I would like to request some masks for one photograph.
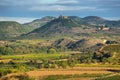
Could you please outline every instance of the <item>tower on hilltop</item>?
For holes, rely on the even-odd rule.
[[[67,16],[60,15],[59,18],[62,19],[67,19],[69,17]]]

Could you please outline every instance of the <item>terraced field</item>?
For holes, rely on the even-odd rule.
[[[104,67],[73,67],[75,68],[60,69],[42,69],[31,71],[30,71],[23,73],[12,73],[5,76],[0,79],[3,80],[7,77],[9,78],[7,80],[9,79],[14,80],[18,80],[16,79],[12,79],[14,78],[10,79],[12,78],[10,77],[17,76],[18,76],[22,74],[22,75],[26,75],[30,77],[30,78],[34,78],[31,80],[94,80],[102,78],[108,78],[114,76],[118,75],[116,76],[118,76],[120,71],[120,68],[116,68]]]
[[[27,72],[28,75],[33,77],[38,78],[39,77],[40,78],[46,76],[51,76],[55,75],[53,76],[57,75],[55,76],[61,75],[62,76],[67,75],[65,76],[71,75],[82,75],[80,76],[79,77],[77,76],[79,78],[74,79],[74,80],[82,80],[80,79],[85,80],[89,80],[93,79],[91,80],[98,78],[107,76],[112,75],[116,73],[116,71],[119,71],[120,69],[120,68],[111,68],[107,67],[109,68],[102,67],[104,68],[100,67],[75,67],[71,69],[44,69],[38,70]],[[73,79],[73,78],[70,78],[70,80],[73,80]],[[67,80],[68,80],[68,79],[64,79]],[[39,78],[38,80],[40,80]]]

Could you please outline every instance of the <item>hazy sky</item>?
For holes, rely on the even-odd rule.
[[[88,16],[99,16],[108,19],[120,19],[120,0],[0,0],[0,21],[3,20],[15,20],[22,23],[27,22],[28,22],[34,19],[43,17],[44,16],[59,16],[60,14],[67,15],[71,15],[83,17]]]

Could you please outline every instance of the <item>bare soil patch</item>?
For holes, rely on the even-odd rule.
[[[113,68],[102,68],[92,67],[88,68],[90,67],[75,67],[77,68],[67,69],[46,69],[40,70],[30,71],[26,73],[31,77],[38,77],[43,76],[56,75],[64,75],[77,74],[103,74],[114,73],[108,70]]]

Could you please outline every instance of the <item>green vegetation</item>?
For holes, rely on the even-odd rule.
[[[21,75],[15,75],[10,77],[7,74],[23,72],[25,73],[29,71],[41,69],[41,70],[48,69],[53,69],[66,70],[67,68],[72,69],[74,69],[74,67],[106,67],[119,68],[120,66],[120,46],[119,41],[117,41],[118,38],[119,40],[119,29],[116,27],[120,25],[119,21],[108,21],[96,16],[87,17],[85,18],[81,18],[74,16],[61,16],[58,18],[48,16],[41,19],[34,20],[34,21],[30,23],[24,24],[23,25],[13,21],[1,21],[0,24],[0,39],[6,39],[10,41],[0,41],[0,77],[5,77],[3,80],[9,80],[14,77],[15,78],[21,80],[35,80],[30,78],[27,74]],[[109,80],[120,79],[119,75],[109,77],[111,76],[107,74],[86,74],[88,73],[80,75],[76,74],[72,75],[54,75],[46,76],[42,77],[42,80],[54,80],[65,79],[86,78],[94,78],[97,80]],[[111,28],[110,31],[108,31],[98,30],[100,24],[105,24],[109,27],[111,27],[115,26],[115,29]],[[120,72],[119,70],[111,70],[105,69],[105,71],[113,72],[113,73]],[[104,43],[104,39],[111,40],[115,39],[116,41],[108,41],[108,43]],[[96,77],[100,78],[102,79],[96,79]],[[22,40],[17,40],[19,39],[24,39]]]
[[[13,72],[9,69],[2,69],[1,67],[0,72],[0,77],[1,77],[7,74],[11,73]]]
[[[97,63],[85,64],[87,63],[83,63],[81,64],[76,64],[76,67],[99,67],[103,68],[106,67],[115,68],[119,68],[120,66],[120,65],[114,64],[116,65],[108,64],[104,64],[100,63],[102,64]]]
[[[0,75],[3,76],[10,73],[23,72],[24,72],[36,69],[45,68],[56,68],[56,66],[62,66],[57,64],[60,62],[58,60],[62,59],[67,58],[68,55],[64,54],[56,54],[58,53],[54,54],[40,53],[38,54],[28,54],[20,55],[16,55],[12,56],[14,55],[9,55],[1,56],[0,59],[1,59],[0,64],[0,69],[1,67],[0,71]]]
[[[110,52],[94,52],[93,57],[93,59],[98,59],[100,61],[104,60],[102,59],[106,59],[113,56],[112,55]]]
[[[118,44],[112,44],[114,45],[109,45],[105,46],[102,50],[104,51],[108,51],[112,53],[117,52],[115,53],[120,53],[120,45]]]
[[[114,76],[103,78],[99,78],[94,80],[120,80],[120,75],[116,75]]]
[[[0,39],[8,39],[18,36],[20,36],[21,34],[25,34],[31,31],[32,29],[33,31],[32,27],[27,26],[23,26],[23,25],[13,21],[0,21]]]
[[[59,53],[54,54],[40,53],[36,54],[35,53],[31,54],[27,54],[17,55],[12,56],[14,55],[5,55],[0,57],[2,59],[17,59],[15,60],[19,59],[23,59],[21,60],[26,59],[34,59],[32,60],[36,59],[35,60],[39,59],[43,60],[41,59],[56,59],[60,57],[62,57],[60,58],[64,57],[62,58],[67,57],[67,54],[57,54]]]
[[[35,39],[39,38],[43,37],[41,38],[46,37],[51,37],[49,38],[59,36],[65,36],[72,35],[71,30],[72,28],[76,27],[80,27],[80,26],[82,23],[81,22],[71,18],[59,18],[61,17],[58,18],[53,20],[49,22],[43,26],[34,30],[28,34],[27,34],[22,37],[27,38],[25,37],[30,38],[35,38]]]
[[[28,75],[24,73],[24,74],[15,75],[3,77],[1,80],[36,80],[33,78],[29,78],[29,76]]]
[[[55,17],[50,16],[46,16],[40,19],[33,20],[32,22],[26,23],[23,25],[33,27],[35,29],[44,25],[48,22],[55,19]]]
[[[0,71],[0,75],[1,77],[11,73],[25,72],[33,70],[42,69],[64,69],[71,68],[71,70],[74,66],[81,67],[111,67],[113,68],[120,67],[120,58],[113,57],[113,55],[108,51],[94,52],[90,52],[74,53],[66,52],[62,50],[64,52],[59,52],[59,47],[44,46],[38,45],[39,40],[37,43],[30,44],[25,41],[16,41],[18,42],[13,42],[9,44],[5,45],[1,45],[0,49],[0,53],[2,54],[0,57],[0,66],[1,70]],[[59,79],[82,78],[87,78],[101,77],[106,75],[98,74],[100,75],[95,74],[95,75],[86,74],[84,75],[59,75],[43,77],[43,80],[54,80]],[[26,77],[22,80],[31,80],[29,77]],[[18,53],[15,53],[14,50],[15,52],[17,47]],[[24,52],[24,51],[28,51],[29,52]],[[21,50],[21,54],[20,52]],[[35,79],[31,79],[33,80]],[[30,52],[31,51],[33,52]],[[71,54],[68,54],[69,53]]]
[[[16,43],[4,45],[0,46],[0,54],[5,55],[19,54],[23,54],[34,53],[38,53],[45,52],[46,54],[47,50],[49,50],[49,47],[47,46],[42,46],[38,44],[39,45],[33,44],[29,44],[21,42],[14,42]]]
[[[105,24],[110,27],[119,27],[120,24],[119,21],[114,21],[106,20],[100,17],[96,16],[86,16],[88,17],[84,17],[82,20],[84,21],[84,23],[98,26],[100,24]]]
[[[78,79],[83,78],[88,78],[101,77],[108,75],[109,74],[85,74],[77,75],[79,74],[75,74],[71,75],[53,75],[44,77],[40,80],[66,80],[70,79],[74,80],[76,78],[80,78]]]
[[[61,16],[64,18],[56,18],[51,16],[47,16],[40,19],[37,19],[29,23],[24,24],[20,24],[16,22],[12,21],[1,21],[0,24],[0,39],[8,39],[6,40],[13,38],[13,37],[17,37],[18,40],[18,38],[21,39],[29,39],[27,38],[32,39],[30,38],[38,39],[42,37],[46,38],[50,37],[49,38],[59,37],[57,36],[63,37],[72,36],[76,34],[83,34],[80,36],[84,35],[82,36],[91,36],[95,37],[94,36],[98,37],[102,36],[109,37],[118,36],[119,38],[119,30],[117,30],[118,25],[119,27],[120,25],[120,21],[112,21],[106,20],[102,18],[95,16],[90,16],[83,18],[82,18],[75,16]],[[114,31],[114,29],[110,32],[112,33],[101,31],[97,33],[97,31],[94,35],[95,30],[94,29],[99,27],[100,26],[97,26],[101,24],[105,24],[109,27],[113,28],[114,27],[116,28]],[[84,32],[84,30],[85,30],[87,29],[89,30]],[[92,29],[92,33],[91,31]],[[91,33],[88,33],[89,32]],[[21,37],[18,37],[19,36]]]

